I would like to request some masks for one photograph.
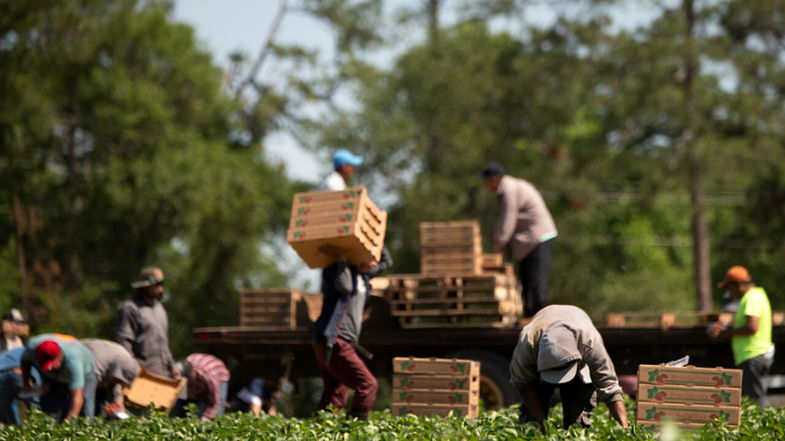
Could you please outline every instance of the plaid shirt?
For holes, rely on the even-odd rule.
[[[201,417],[203,419],[211,419],[215,417],[220,407],[224,404],[221,399],[221,385],[230,380],[230,374],[225,364],[219,359],[211,355],[197,353],[189,355],[186,359],[192,365],[192,370],[188,378],[188,395],[189,399],[198,400],[205,400],[207,405]]]

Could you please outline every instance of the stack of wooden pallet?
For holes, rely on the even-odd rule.
[[[347,260],[354,265],[379,259],[383,247],[386,229],[387,213],[378,209],[369,197],[365,187],[354,187],[339,191],[323,191],[299,193],[294,196],[287,240],[290,244],[310,268],[323,268],[335,262],[334,258],[318,250],[324,245],[331,245],[345,251]]]
[[[322,294],[309,294],[287,288],[266,288],[262,289],[245,289],[240,292],[240,326],[247,327],[261,327],[269,329],[290,329],[307,328],[318,316],[322,301]]]
[[[468,221],[444,222],[425,222],[420,224],[421,270],[422,275],[452,275],[459,274],[468,275],[481,274],[483,261],[481,237],[479,223],[475,220]]]
[[[394,317],[398,317],[402,328],[455,327],[506,327],[516,325],[522,310],[520,297],[507,276],[500,274],[475,275],[432,277],[416,275],[403,275],[389,276],[386,295],[391,305],[391,312]]]
[[[637,413],[637,423],[646,426],[657,426],[670,421],[681,427],[688,428],[698,428],[720,417],[726,418],[726,424],[736,428],[740,425],[741,413],[740,407],[742,371],[737,369],[686,367],[670,367],[663,365],[641,365],[638,372]]]
[[[471,418],[476,418],[478,414],[480,363],[472,360],[425,358],[397,357],[393,359],[393,394],[392,415],[397,416],[408,414],[448,416],[451,412],[453,416]]]

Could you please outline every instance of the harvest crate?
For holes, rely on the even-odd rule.
[[[172,407],[177,399],[180,392],[187,382],[184,378],[178,380],[160,376],[149,372],[142,368],[140,372],[130,387],[124,389],[124,393],[126,404],[130,407],[146,409],[151,403],[155,409],[169,411]]]
[[[402,416],[407,414],[420,415],[433,415],[443,417],[451,416],[468,418],[472,419],[478,417],[478,404],[461,405],[414,403],[392,403],[391,408],[391,412],[393,416]]]
[[[299,291],[286,288],[267,288],[263,289],[244,289],[240,295],[240,326],[255,327],[264,327],[293,329],[297,327],[296,315],[297,305],[302,300],[302,295]]]
[[[454,416],[473,418],[478,416],[480,363],[472,360],[404,357],[394,357],[393,362],[393,394],[392,413],[397,416],[409,413],[413,414],[447,416],[451,411]]]
[[[486,275],[447,277],[431,277],[416,275],[392,275],[387,277],[386,296],[391,306],[391,312],[394,317],[398,317],[402,327],[406,328],[452,326],[462,327],[495,326],[499,327],[514,326],[522,310],[520,297],[507,276],[490,274]]]
[[[703,325],[707,325],[710,321],[711,315],[706,313],[690,311],[674,312],[637,312],[617,312],[607,314],[606,319],[607,326],[612,327],[658,327],[663,329],[667,329],[673,327],[690,327]]]
[[[640,424],[657,426],[669,420],[684,428],[693,428],[697,425],[705,424],[719,417],[726,417],[728,425],[737,427],[740,423],[741,383],[742,371],[736,369],[687,367],[670,367],[663,365],[640,365],[638,372],[637,419]]]
[[[425,275],[472,274],[480,274],[482,270],[482,248],[479,224],[475,219],[468,221],[442,222],[425,222],[420,224],[421,268],[421,273]]]
[[[361,186],[338,191],[323,191],[299,193],[294,196],[287,238],[288,242],[306,263],[310,268],[323,268],[335,262],[333,258],[318,251],[321,246],[330,245],[343,249],[349,262],[353,264],[358,264],[374,260],[379,260],[386,230],[387,213],[378,209],[368,196],[366,188]]]

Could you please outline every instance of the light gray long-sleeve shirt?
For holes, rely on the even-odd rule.
[[[145,370],[158,375],[170,377],[174,362],[169,346],[168,337],[168,319],[167,314],[163,306],[159,301],[155,301],[153,305],[149,305],[138,295],[131,300],[123,302],[119,308],[116,341],[128,350]]]
[[[565,327],[573,333],[577,341],[577,349],[580,355],[579,368],[583,372],[588,366],[589,378],[584,378],[584,382],[593,384],[598,393],[598,399],[607,402],[622,400],[622,392],[613,364],[607,352],[600,334],[587,314],[580,308],[569,305],[551,305],[540,310],[526,326],[522,329],[510,363],[511,383],[518,391],[525,391],[535,386],[540,380],[537,361],[539,350],[540,339],[544,331],[557,327]]]
[[[516,260],[522,260],[545,239],[556,237],[557,233],[556,227],[552,217],[539,191],[530,183],[524,180],[505,175],[501,179],[497,192],[497,197],[499,201],[499,212],[493,238],[492,251],[496,253],[504,253],[506,257]]]
[[[95,373],[98,386],[107,388],[111,395],[111,401],[115,403],[123,403],[123,387],[130,387],[133,381],[138,375],[140,371],[140,367],[138,363],[126,349],[118,343],[101,339],[82,339],[81,341],[92,353],[94,358],[93,369]]]

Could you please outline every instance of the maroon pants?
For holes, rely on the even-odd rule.
[[[345,340],[337,338],[332,350],[329,364],[326,363],[326,350],[324,341],[314,343],[314,348],[317,360],[322,370],[322,375],[324,386],[319,406],[320,410],[326,408],[328,404],[332,404],[336,409],[343,409],[346,403],[349,389],[355,390],[351,411],[351,415],[366,418],[375,401],[378,387],[377,381],[360,358],[351,344]]]

